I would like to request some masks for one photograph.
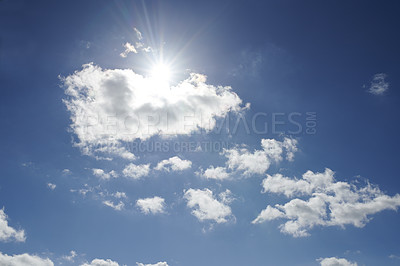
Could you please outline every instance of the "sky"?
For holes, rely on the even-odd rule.
[[[400,5],[397,1],[207,1],[154,0],[122,1],[113,0],[51,1],[1,0],[0,8],[0,265],[160,266],[213,265],[400,265],[399,225],[400,185],[398,170],[400,143],[397,136],[400,129],[399,54],[400,40],[398,33]]]

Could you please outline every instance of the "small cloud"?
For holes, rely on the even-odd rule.
[[[121,53],[120,54],[121,57],[126,58],[129,53],[131,53],[131,52],[136,54],[137,52],[136,48],[131,43],[127,42],[122,46],[125,48],[125,51]]]
[[[392,254],[388,256],[390,257],[388,258],[393,259],[400,259],[400,256]]]
[[[72,173],[69,169],[63,169],[62,172],[64,175],[68,175]]]
[[[74,259],[77,255],[76,251],[72,250],[70,253],[70,255],[66,255],[62,256],[62,259],[67,261],[74,262]]]
[[[54,190],[56,188],[56,184],[51,183],[47,183],[48,188],[52,190]]]
[[[118,191],[114,193],[113,192],[112,196],[119,199],[123,198],[127,198],[126,193],[124,192],[120,192]]]
[[[136,262],[137,266],[168,266],[167,262],[160,262],[153,264],[146,264],[137,262],[137,264]]]
[[[157,196],[156,196],[152,198],[146,198],[137,200],[136,204],[141,210],[144,214],[150,214],[164,213],[165,205],[165,199]]]
[[[366,91],[368,92],[375,95],[383,95],[389,88],[389,83],[385,80],[387,77],[387,75],[383,73],[378,73],[373,76],[369,89]]]
[[[107,173],[102,169],[93,168],[92,171],[94,176],[99,177],[101,179],[105,180],[109,180],[111,177],[116,178],[118,177],[118,174],[113,170]]]
[[[153,169],[157,170],[162,171],[160,170],[168,171],[168,172],[172,170],[173,171],[182,171],[191,167],[192,163],[191,161],[187,160],[183,160],[177,156],[175,156],[165,160],[164,160],[158,163],[156,167]]]
[[[357,263],[348,261],[347,259],[341,258],[331,257],[329,258],[321,258],[317,259],[321,266],[357,266]]]
[[[131,163],[124,168],[123,172],[124,176],[129,177],[135,179],[139,179],[144,176],[146,176],[149,174],[150,170],[150,164],[134,165],[136,164]]]
[[[114,203],[108,200],[104,200],[106,201],[103,201],[103,204],[114,209],[114,210],[121,211],[125,205],[124,203],[120,201],[118,204],[114,204]]]
[[[142,34],[136,27],[134,28],[133,28],[136,34],[138,39],[141,40],[143,39]]]

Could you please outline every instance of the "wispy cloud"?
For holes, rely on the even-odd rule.
[[[372,94],[377,95],[383,95],[389,88],[389,84],[390,83],[386,82],[387,75],[383,73],[378,73],[373,76],[370,86],[367,91]]]

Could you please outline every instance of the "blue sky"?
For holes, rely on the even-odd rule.
[[[400,5],[395,1],[143,1],[42,1],[2,0],[0,4],[0,130],[1,143],[0,214],[0,265],[306,265],[400,265],[399,229],[400,183],[398,179],[400,112],[398,32]]]

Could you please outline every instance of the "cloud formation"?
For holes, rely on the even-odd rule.
[[[218,166],[220,167],[209,166],[204,172],[201,168],[198,174],[208,179],[217,179],[221,180],[228,179],[234,173],[239,173],[246,177],[256,174],[264,174],[269,168],[272,163],[276,163],[282,161],[285,154],[285,159],[289,161],[293,161],[294,153],[298,150],[297,145],[297,140],[289,138],[284,138],[284,140],[280,141],[273,139],[261,139],[261,150],[250,151],[245,147],[237,147],[230,149],[225,149],[222,154],[228,159],[224,167]]]
[[[215,126],[217,118],[222,118],[230,112],[238,112],[242,110],[242,99],[227,86],[214,86],[206,83],[206,76],[193,73],[186,79],[174,86],[162,83],[157,79],[140,75],[129,69],[103,69],[90,63],[83,65],[83,69],[61,79],[66,95],[64,102],[71,115],[71,129],[77,138],[75,145],[80,148],[83,154],[95,156],[100,159],[111,159],[106,156],[118,156],[131,160],[136,159],[134,155],[125,148],[122,144],[137,139],[145,140],[155,135],[166,136],[188,135],[199,130],[212,130]]]
[[[153,214],[164,213],[165,205],[165,199],[157,196],[151,198],[137,199],[136,206],[140,208],[141,212],[143,212],[145,214]]]
[[[4,253],[0,252],[0,265],[9,266],[28,266],[26,265],[33,266],[52,266],[55,264],[48,258],[42,258],[38,256],[25,253],[24,254],[12,255],[2,254]]]
[[[137,263],[139,262],[135,263],[138,265],[136,266],[168,266],[167,262],[159,262],[155,264],[149,264]]]
[[[316,226],[339,226],[344,228],[345,225],[353,225],[360,228],[365,226],[370,219],[369,216],[385,210],[396,210],[400,204],[400,195],[398,194],[392,197],[384,194],[379,188],[368,183],[363,188],[350,183],[335,180],[333,170],[327,169],[322,173],[315,173],[311,171],[307,171],[300,179],[285,177],[279,174],[273,175],[269,175],[262,181],[263,193],[269,193],[282,194],[288,197],[304,197],[307,199],[295,198],[283,205],[277,204],[273,206],[268,205],[252,222],[254,224],[260,223],[281,218],[288,219],[286,223],[280,225],[281,232],[297,237],[309,236],[309,230]]]
[[[121,201],[120,200],[118,204],[116,204],[109,200],[105,200],[104,202],[103,200],[103,204],[114,209],[115,210],[120,211],[124,208],[125,204]]]
[[[150,171],[150,164],[146,164],[136,165],[132,163],[131,163],[124,168],[123,171],[124,176],[135,179],[140,179],[140,178],[148,175]]]
[[[219,201],[213,196],[213,192],[211,190],[207,189],[202,190],[198,189],[189,189],[185,192],[184,197],[187,201],[187,206],[193,209],[192,213],[195,217],[201,221],[209,220],[214,221],[217,223],[226,223],[231,218],[235,218],[232,214],[231,208],[222,201],[224,200]],[[227,195],[223,195],[223,197]]]
[[[367,91],[372,94],[377,95],[383,95],[389,88],[389,83],[385,80],[387,77],[387,75],[383,73],[378,73],[373,76],[369,89]]]
[[[331,258],[321,258],[316,260],[319,261],[319,262],[321,266],[357,266],[357,263],[354,263],[347,260],[343,258],[329,257]]]
[[[157,170],[162,171],[160,170],[169,171],[180,171],[191,168],[192,162],[188,160],[183,160],[177,156],[175,156],[165,160],[164,160],[158,163],[156,167],[153,169]]]
[[[102,169],[93,168],[92,171],[94,176],[96,176],[100,178],[101,179],[105,180],[109,180],[110,178],[114,178],[118,177],[118,174],[113,170],[112,170],[109,172],[108,173],[106,172]]]
[[[8,241],[25,242],[26,238],[24,230],[17,230],[12,227],[8,225],[8,216],[6,215],[4,211],[4,206],[0,211],[0,241],[4,241],[4,242]]]
[[[109,259],[103,260],[105,259],[94,259],[90,262],[92,263],[85,263],[80,266],[118,266],[120,265],[116,262]]]

